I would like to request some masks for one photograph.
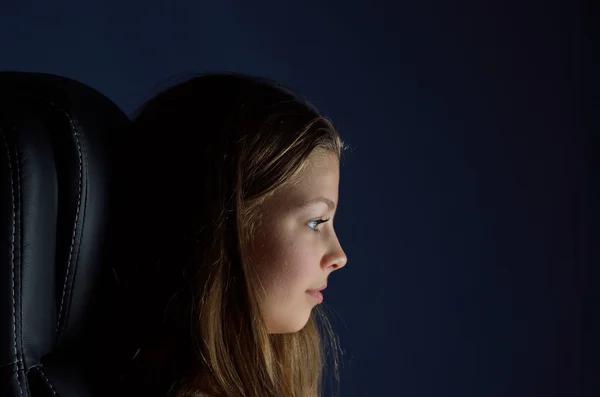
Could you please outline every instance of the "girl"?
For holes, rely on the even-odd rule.
[[[192,78],[164,91],[145,104],[134,121],[132,132],[124,141],[117,189],[121,198],[115,205],[119,220],[113,264],[118,297],[110,313],[110,322],[116,326],[111,335],[105,332],[104,354],[112,354],[110,367],[115,371],[108,395],[173,396],[244,396],[249,397],[314,396],[321,395],[326,346],[337,348],[336,340],[319,306],[331,273],[343,267],[347,260],[332,225],[338,200],[339,166],[344,145],[333,125],[313,107],[276,83],[240,74],[210,74]],[[337,374],[336,354],[331,364]]]

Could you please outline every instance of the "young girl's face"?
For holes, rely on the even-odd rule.
[[[319,149],[309,156],[307,165],[301,172],[296,183],[282,189],[266,201],[262,207],[264,220],[256,234],[253,244],[256,268],[259,279],[260,308],[270,333],[282,333],[297,332],[306,325],[313,307],[321,302],[319,293],[309,292],[326,286],[329,275],[346,264],[347,259],[334,230],[333,221],[338,199],[339,177],[339,162],[334,154]]]

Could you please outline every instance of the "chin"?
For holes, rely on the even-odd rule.
[[[310,312],[309,315],[304,318],[300,319],[293,319],[296,321],[288,321],[278,324],[268,325],[269,334],[282,334],[295,333],[301,331],[307,324],[310,317]]]

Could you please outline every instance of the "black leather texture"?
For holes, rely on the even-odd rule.
[[[102,255],[107,233],[107,214],[111,198],[111,180],[116,170],[111,161],[113,151],[130,122],[126,115],[113,103],[97,91],[74,80],[49,74],[14,72],[0,72],[0,396],[89,396],[94,392],[86,380],[83,362],[87,353],[85,343],[95,308],[101,296],[101,275],[107,268]]]

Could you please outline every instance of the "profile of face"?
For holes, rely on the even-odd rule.
[[[297,176],[296,183],[283,187],[262,204],[263,221],[259,227],[252,243],[252,254],[260,284],[259,289],[261,313],[266,323],[269,333],[284,333],[297,332],[305,326],[314,307],[321,302],[322,294],[313,291],[326,286],[330,273],[343,267],[348,261],[334,230],[333,221],[338,200],[339,180],[339,162],[336,156],[332,153],[317,149],[308,157],[306,165]]]

